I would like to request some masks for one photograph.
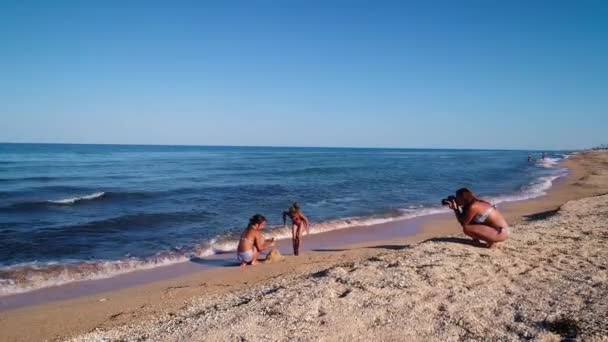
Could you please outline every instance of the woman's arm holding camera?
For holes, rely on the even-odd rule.
[[[475,215],[475,211],[470,207],[466,210],[464,210],[461,212],[458,206],[455,201],[453,201],[449,204],[449,208],[453,210],[456,217],[458,221],[463,228],[470,223],[473,219]]]

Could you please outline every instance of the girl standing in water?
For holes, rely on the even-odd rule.
[[[288,211],[283,211],[283,215],[284,227],[286,224],[286,220],[288,216],[292,222],[292,240],[294,255],[298,256],[299,252],[302,242],[302,227],[305,226],[307,234],[309,234],[309,221],[306,217],[301,211],[298,203],[294,202]]]

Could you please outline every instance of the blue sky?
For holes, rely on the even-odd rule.
[[[162,3],[151,1],[1,1],[0,11],[0,141],[17,142],[319,146],[573,149],[608,143],[608,1],[501,1],[491,0],[406,2],[360,1],[175,1]]]

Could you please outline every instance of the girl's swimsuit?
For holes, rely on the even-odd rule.
[[[299,216],[296,216],[292,217],[292,223],[295,225],[300,225],[301,221],[301,218]]]
[[[249,251],[239,252],[237,254],[237,258],[240,262],[249,263],[253,261],[253,251],[251,250],[247,250]]]
[[[237,259],[241,262],[249,263],[253,261],[253,249],[237,253]],[[243,237],[239,240],[244,241],[251,242],[253,245],[253,240]]]

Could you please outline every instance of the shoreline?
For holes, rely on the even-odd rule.
[[[43,265],[42,268],[56,268],[56,273],[45,279],[45,273],[37,275],[35,271],[31,275],[45,280],[32,286],[16,286],[12,284],[0,289],[0,312],[16,308],[73,298],[140,285],[148,282],[168,279],[186,275],[190,273],[208,270],[209,268],[231,266],[234,258],[228,256],[235,254],[237,238],[232,239],[208,242],[208,246],[201,249],[202,253],[173,256],[168,254],[151,260],[118,260],[98,261],[89,263],[84,261],[79,264],[68,264],[65,271],[61,271],[61,264],[52,265]],[[307,236],[304,252],[339,245],[349,245],[393,238],[403,238],[417,233],[422,222],[451,213],[442,206],[419,206],[414,209],[397,209],[402,213],[394,216],[387,213],[368,216],[339,218],[313,223],[311,236]],[[561,167],[555,175],[539,177],[536,182],[528,184],[529,187],[541,187],[532,193],[525,189],[518,193],[509,195],[498,195],[486,197],[490,202],[501,205],[541,198],[568,176],[567,168]],[[277,239],[278,247],[283,255],[291,255],[290,238],[290,228],[276,226],[266,230],[266,236]],[[58,200],[49,200],[45,202],[74,202],[90,196],[101,197],[105,192],[100,192],[90,195]],[[39,266],[29,266],[27,264],[15,265],[17,269],[31,267],[35,269]],[[567,157],[559,162],[560,167]],[[79,268],[88,273],[81,274]],[[60,292],[73,292],[72,295]],[[23,270],[25,276],[29,271]]]
[[[388,236],[363,243],[342,244],[307,252],[298,258],[287,257],[283,262],[246,269],[218,268],[199,273],[161,280],[119,290],[34,306],[0,312],[0,330],[7,332],[9,340],[52,338],[62,338],[92,330],[97,327],[115,326],[125,322],[122,318],[107,320],[118,312],[133,312],[137,319],[151,313],[166,312],[182,307],[184,301],[193,297],[217,295],[234,292],[254,284],[260,284],[278,277],[292,277],[306,273],[315,272],[328,265],[351,260],[374,256],[380,250],[396,250],[430,238],[456,234],[460,233],[460,229],[449,213],[432,215],[423,217],[416,223],[420,230],[411,236],[403,237]],[[585,152],[566,159],[564,163],[569,169],[568,175],[559,180],[544,196],[526,200],[501,204],[501,209],[506,215],[511,225],[522,222],[525,216],[555,210],[567,201],[596,195],[607,191],[607,187],[589,186],[587,182],[594,172],[591,168],[598,165],[593,164],[594,154],[602,154],[597,152]],[[394,221],[395,229],[404,229],[402,222]],[[312,237],[324,235],[317,234],[306,238],[306,244],[310,244]],[[26,320],[31,323],[19,328],[19,323]],[[63,327],[57,324],[60,316]],[[86,316],[86,321],[80,318]],[[32,325],[38,328],[32,330]]]
[[[92,295],[140,286],[153,282],[173,279],[188,276],[198,272],[205,272],[218,267],[224,268],[236,265],[233,251],[224,251],[221,247],[214,254],[189,257],[184,255],[180,260],[167,260],[156,263],[144,264],[111,274],[100,272],[95,274],[90,278],[67,280],[61,283],[53,284],[54,280],[49,281],[49,285],[0,295],[0,312]],[[452,213],[442,207],[422,207],[417,211],[393,217],[386,216],[354,217],[337,219],[316,223],[313,228],[322,230],[305,237],[304,251],[313,251],[321,249],[330,249],[341,246],[350,246],[392,239],[408,238],[419,233],[425,222],[440,219],[447,214],[450,218]],[[495,203],[500,203],[501,207],[514,203],[539,199],[545,197],[551,191],[559,186],[569,175],[568,168],[563,165],[567,159],[576,154],[570,154],[561,159],[558,164],[560,168],[554,176],[542,176],[528,186],[536,186],[548,181],[550,188],[541,188],[537,192],[527,193],[523,190],[519,193],[511,195],[498,195],[488,198]],[[283,255],[291,256],[291,250],[287,229],[281,228],[273,231],[266,231],[267,236],[278,238],[277,247]],[[327,229],[326,225],[339,225],[343,223],[344,227]],[[550,159],[551,163],[556,162]]]

